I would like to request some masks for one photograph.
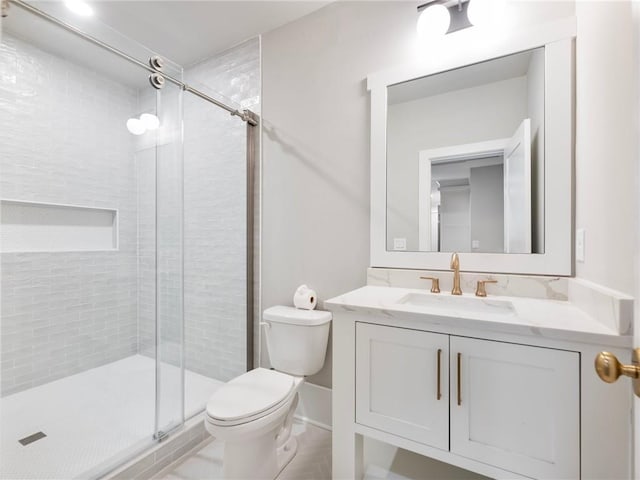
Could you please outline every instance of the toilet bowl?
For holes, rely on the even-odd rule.
[[[304,379],[268,369],[258,368],[235,378],[217,391],[208,402],[205,423],[207,431],[217,439],[225,442],[223,473],[225,479],[274,479],[296,454],[297,443],[291,432],[293,417],[298,400],[298,391]]]
[[[271,362],[277,370],[257,368],[235,378],[219,388],[212,396],[207,404],[205,420],[206,429],[215,438],[224,442],[223,473],[225,479],[260,479],[273,480],[292,459],[297,451],[297,441],[291,434],[293,418],[298,402],[300,388],[305,380],[303,376],[317,373],[324,364],[331,312],[297,310],[291,307],[278,306],[265,310],[263,317]]]

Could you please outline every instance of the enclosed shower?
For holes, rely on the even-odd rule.
[[[199,414],[217,386],[253,367],[254,207],[259,101],[259,39],[251,40],[186,69],[155,51],[124,36],[97,21],[83,22],[68,15],[59,3],[10,1],[0,46],[0,191],[1,319],[0,478],[97,478],[181,430],[186,420]]]

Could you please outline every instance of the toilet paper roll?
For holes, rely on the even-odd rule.
[[[316,308],[317,302],[317,297],[316,292],[312,289],[308,288],[307,285],[302,285],[297,288],[294,294],[293,301],[295,307],[299,309],[312,310]]]

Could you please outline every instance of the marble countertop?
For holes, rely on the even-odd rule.
[[[470,293],[454,298],[447,292],[432,294],[427,290],[377,286],[366,286],[330,299],[324,302],[325,308],[335,313],[344,312],[382,315],[389,319],[397,318],[423,321],[428,325],[445,325],[451,327],[477,329],[502,333],[541,337],[583,343],[600,343],[604,346],[631,347],[633,337],[618,334],[615,330],[595,319],[568,301],[494,295],[484,298],[479,298]],[[401,302],[410,294],[427,295],[439,298],[426,298],[428,305],[419,305]],[[478,309],[474,309],[474,302],[482,303]],[[391,319],[388,324],[394,324]]]

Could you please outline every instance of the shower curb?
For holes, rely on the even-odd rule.
[[[188,420],[182,428],[140,455],[122,466],[102,477],[101,480],[148,480],[156,477],[158,473],[183,457],[192,450],[209,442],[212,438],[206,431],[204,425],[204,414],[200,413]]]

